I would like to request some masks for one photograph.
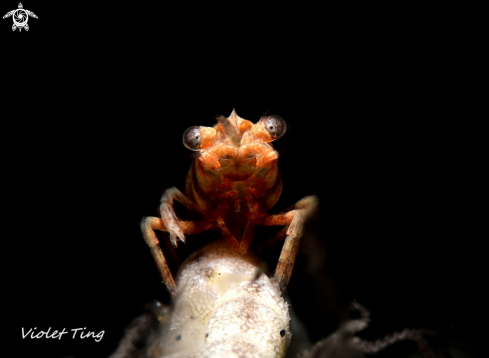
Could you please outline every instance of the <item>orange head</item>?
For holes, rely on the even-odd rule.
[[[194,126],[187,129],[183,136],[183,142],[186,147],[199,153],[198,159],[205,171],[213,172],[223,178],[235,181],[245,180],[262,169],[269,167],[278,158],[278,154],[270,143],[280,137],[286,132],[286,123],[281,117],[273,115],[262,117],[255,125],[250,121],[239,117],[234,110],[228,118],[220,116],[217,124],[213,127]]]

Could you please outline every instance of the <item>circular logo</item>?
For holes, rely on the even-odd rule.
[[[16,26],[21,27],[22,27],[27,23],[28,19],[28,15],[26,11],[22,9],[18,9],[16,10],[15,10],[12,17],[13,17],[13,21]]]

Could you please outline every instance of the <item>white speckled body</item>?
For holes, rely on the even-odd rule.
[[[289,323],[290,319],[288,305],[283,299],[277,286],[263,273],[258,259],[249,255],[242,255],[232,250],[226,242],[222,240],[209,244],[189,258],[180,269],[177,281],[177,292],[171,317],[162,339],[155,344],[152,350],[156,357],[235,358],[269,358],[284,357],[291,338]]]

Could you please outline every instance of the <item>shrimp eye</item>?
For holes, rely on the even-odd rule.
[[[202,144],[202,139],[201,130],[199,126],[192,126],[185,131],[183,135],[183,143],[185,147],[191,150],[195,151],[200,149]]]
[[[183,135],[183,144],[189,149],[195,151],[207,148],[213,145],[214,141],[216,137],[216,131],[213,127],[197,126],[192,126],[185,131]]]
[[[270,115],[272,116],[268,116],[263,119],[265,123],[265,127],[272,138],[272,140],[275,140],[283,136],[286,130],[286,123],[282,117],[275,115]]]

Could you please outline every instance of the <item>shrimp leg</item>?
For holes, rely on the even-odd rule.
[[[276,268],[273,279],[279,286],[280,290],[283,292],[287,286],[290,280],[295,263],[301,238],[303,233],[304,222],[316,208],[318,204],[317,196],[309,196],[302,199],[294,205],[294,209],[290,211],[280,214],[266,216],[257,221],[258,224],[267,226],[286,225],[284,229],[280,230],[278,234],[274,236],[270,239],[272,244],[278,240],[285,232],[285,241]],[[270,246],[270,243],[267,241],[260,246]]]
[[[173,297],[176,295],[176,284],[160,246],[159,241],[154,231],[155,230],[165,231],[169,233],[172,244],[176,247],[177,243],[176,236],[185,243],[185,234],[192,234],[201,232],[209,229],[214,226],[212,222],[208,220],[204,220],[192,222],[178,220],[173,209],[173,201],[176,200],[189,209],[194,211],[201,212],[200,208],[186,197],[176,188],[170,188],[162,195],[160,210],[161,214],[161,218],[151,217],[145,217],[141,222],[141,229],[144,238],[151,251],[161,276],[166,286]]]

